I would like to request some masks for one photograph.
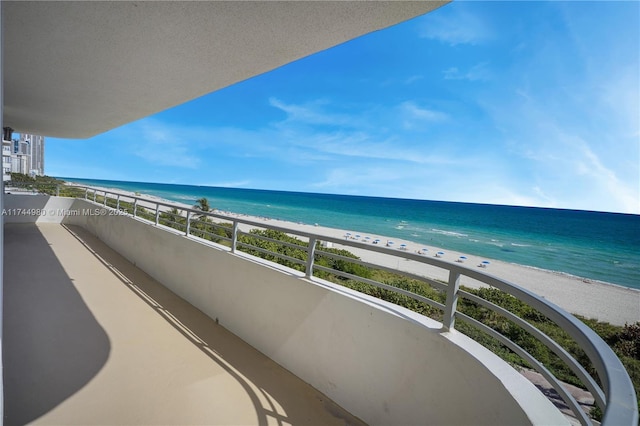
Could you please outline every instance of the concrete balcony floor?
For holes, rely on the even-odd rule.
[[[290,424],[362,424],[358,420],[320,393],[245,343],[168,290],[81,228],[60,225],[6,224],[5,229],[4,272],[4,360],[5,424],[119,424],[136,425],[165,424],[283,425]]]

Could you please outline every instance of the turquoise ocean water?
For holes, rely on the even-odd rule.
[[[232,212],[325,226],[358,232],[382,235],[503,261],[549,270],[640,289],[640,216],[597,212],[400,199],[228,188],[67,178],[61,179],[87,185],[108,187],[149,194],[182,203],[194,204],[196,199],[206,197],[213,208]]]

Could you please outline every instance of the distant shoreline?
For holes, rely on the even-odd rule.
[[[212,206],[232,212],[240,212],[255,216],[274,218],[292,222],[317,223],[329,227],[377,234],[489,258],[573,275],[632,288],[640,289],[640,217],[594,212],[488,205],[421,200],[407,200],[377,197],[322,194],[185,185],[92,180],[79,180],[79,184],[150,194],[180,203],[194,204],[197,198],[206,197]]]
[[[580,277],[565,273],[490,259],[442,249],[410,241],[370,234],[365,234],[361,237],[369,236],[371,240],[378,238],[383,242],[390,240],[395,242],[395,248],[405,243],[407,251],[414,253],[423,248],[428,248],[427,255],[432,256],[439,251],[445,252],[443,259],[453,262],[462,256],[466,257],[464,265],[470,268],[477,268],[482,261],[487,259],[490,263],[484,272],[509,281],[535,293],[558,305],[569,312],[619,325],[640,321],[640,290],[626,287],[616,284]],[[440,280],[447,280],[446,271],[417,262],[409,261],[398,262],[398,258],[349,246],[343,247],[368,262],[396,268]],[[271,225],[341,239],[351,231],[229,212],[215,211],[230,218],[241,217]],[[160,198],[156,196],[140,193],[140,196],[181,208],[191,208],[194,206]],[[90,186],[96,189],[136,196],[135,192],[112,188]],[[461,284],[471,287],[479,287],[477,282],[463,277]],[[73,186],[88,186],[69,182]]]

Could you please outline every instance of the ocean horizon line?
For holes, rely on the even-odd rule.
[[[350,194],[323,192],[314,192],[277,189],[250,188],[230,186],[222,186],[199,184],[158,182],[144,181],[128,181],[113,179],[100,179],[73,177],[51,176],[57,179],[72,182],[76,180],[113,182],[148,185],[167,185],[208,188],[253,191],[265,191],[269,192],[293,194],[316,195],[337,196],[374,199],[424,202],[435,203],[449,203],[467,205],[514,208],[567,211],[573,212],[597,213],[640,217],[640,214],[599,210],[589,210],[564,207],[537,206],[527,205],[484,203],[477,202],[440,200],[419,198],[412,198],[372,195]]]

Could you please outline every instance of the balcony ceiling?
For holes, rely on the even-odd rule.
[[[71,2],[2,1],[4,109],[3,124],[21,132],[68,138],[87,138],[271,70],[282,65],[357,37],[431,11],[448,1],[285,1],[250,2],[246,1],[180,1],[158,2],[105,1]]]

